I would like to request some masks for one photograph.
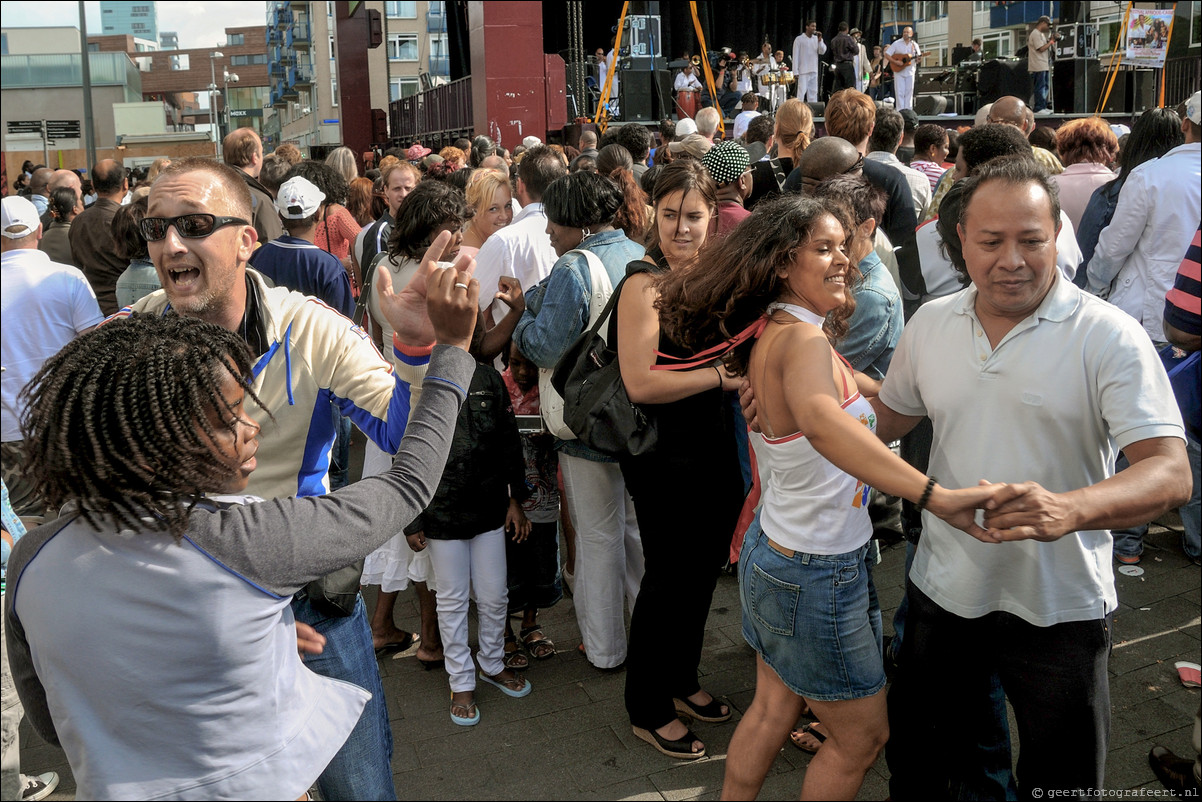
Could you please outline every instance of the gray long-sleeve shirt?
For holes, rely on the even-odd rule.
[[[432,355],[420,398],[391,471],[321,497],[283,498],[244,505],[205,505],[193,511],[184,537],[178,542],[160,530],[133,531],[115,526],[92,528],[78,516],[65,516],[37,528],[20,540],[10,559],[5,628],[13,679],[32,725],[49,742],[63,744],[77,781],[79,798],[296,798],[306,789],[345,740],[369,695],[360,688],[313,674],[298,659],[288,597],[310,581],[364,557],[407,524],[429,503],[444,466],[459,407],[474,370],[474,360],[460,348],[438,347]]]

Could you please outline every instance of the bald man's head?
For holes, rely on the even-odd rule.
[[[479,165],[481,169],[489,169],[496,170],[508,175],[509,171],[508,165],[502,157],[494,154],[484,158]]]
[[[862,158],[856,147],[846,140],[836,136],[827,136],[814,141],[801,153],[797,166],[801,173],[803,186],[807,193],[821,182],[833,176],[843,174],[859,174],[862,170]]]
[[[50,193],[63,188],[73,188],[78,195],[81,188],[81,182],[78,174],[71,170],[67,170],[63,169],[54,171],[49,180],[48,187]]]
[[[1004,96],[995,101],[989,113],[989,122],[1013,125],[1024,132],[1028,134],[1028,125],[1027,106],[1025,102],[1019,98],[1012,96]]]
[[[50,193],[48,189],[49,181],[54,172],[52,169],[44,167],[34,171],[31,177],[30,184],[31,193],[48,197]]]
[[[124,196],[125,188],[125,176],[124,167],[113,159],[105,159],[94,165],[91,176],[94,189],[100,197],[119,200]]]

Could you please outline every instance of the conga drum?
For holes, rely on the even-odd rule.
[[[697,110],[697,92],[684,90],[677,93],[677,104],[681,118],[687,117],[694,118]]]

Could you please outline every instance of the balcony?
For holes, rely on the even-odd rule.
[[[282,42],[282,37],[279,30],[273,26],[267,29],[267,43],[268,47],[277,46]]]
[[[438,56],[433,55],[429,57],[429,71],[430,75],[449,77],[449,56],[444,55]]]
[[[282,108],[287,105],[287,101],[284,99],[283,94],[279,89],[273,89],[271,93],[271,106],[275,108]]]
[[[1048,13],[1047,3],[1039,2],[1002,2],[990,8],[990,27],[995,29],[1015,27],[1021,25],[1035,23],[1041,15],[1048,14],[1054,20],[1058,18],[1060,13],[1060,2],[1051,2],[1052,8]]]
[[[273,60],[269,69],[269,74],[277,78],[284,78],[286,75],[286,65],[281,61]]]
[[[292,13],[290,7],[277,7],[272,14],[275,27],[280,29],[284,29],[291,25],[293,21]]]
[[[427,33],[447,33],[447,21],[445,13],[435,12],[429,12],[427,15]]]
[[[306,65],[302,65],[290,70],[289,79],[289,83],[294,86],[307,87],[312,85],[312,70]]]
[[[293,47],[306,49],[310,49],[312,41],[311,38],[310,26],[306,23],[297,23],[290,29],[289,33],[291,33]]]

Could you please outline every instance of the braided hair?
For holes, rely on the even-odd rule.
[[[237,334],[219,326],[183,315],[136,314],[107,323],[73,340],[44,364],[23,393],[23,458],[30,480],[43,490],[49,509],[75,500],[85,521],[98,528],[98,520],[111,518],[122,528],[142,529],[148,512],[159,520],[163,529],[178,537],[184,533],[192,507],[205,492],[219,490],[235,472],[213,452],[214,431],[207,410],[228,408],[220,387],[226,370],[243,388],[247,396],[263,407],[245,378],[252,373],[250,349]]]

